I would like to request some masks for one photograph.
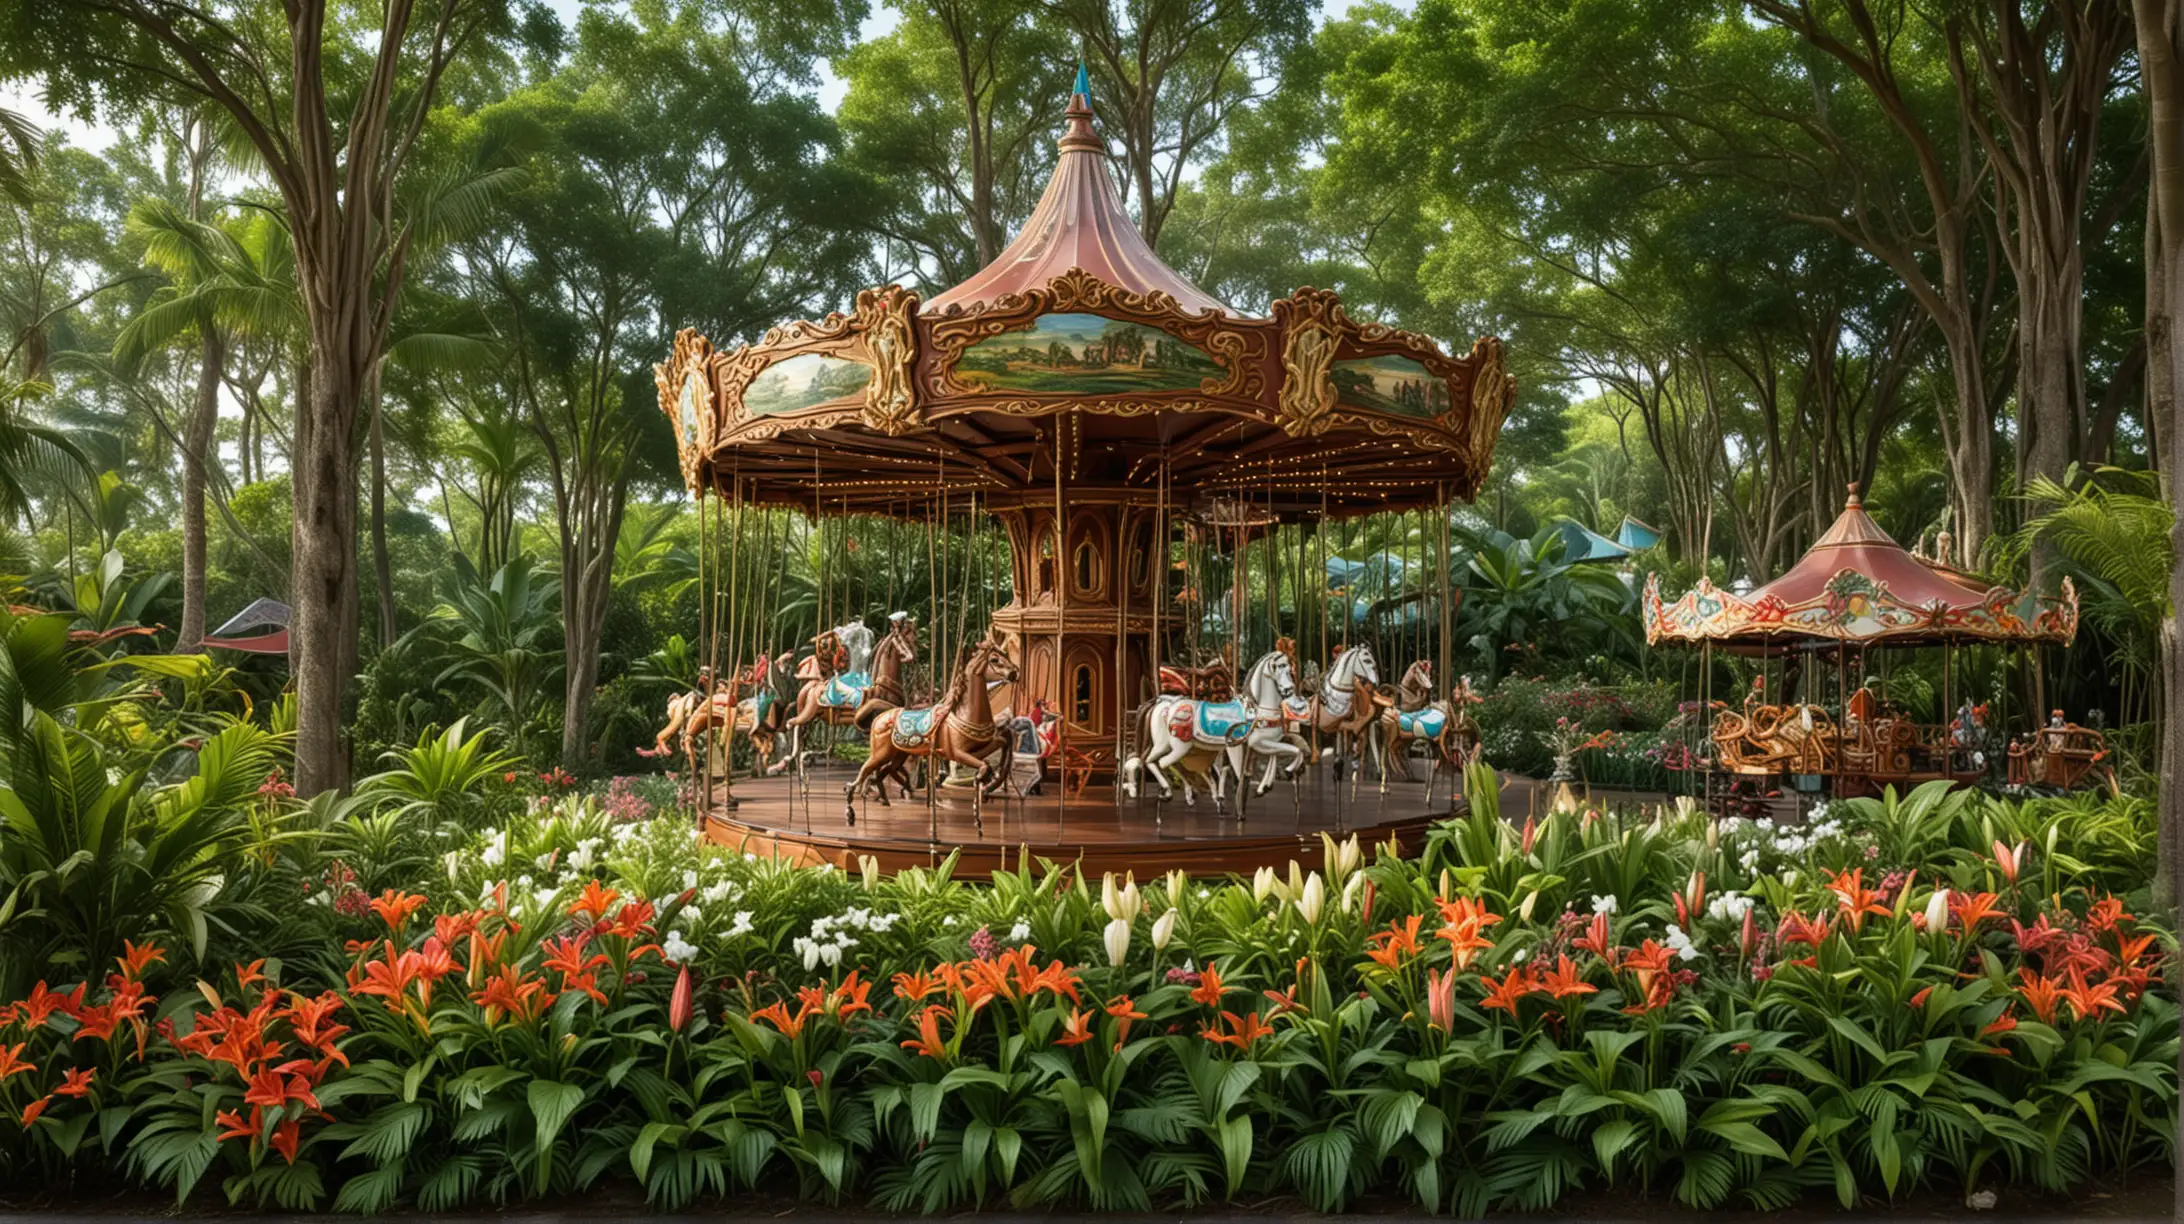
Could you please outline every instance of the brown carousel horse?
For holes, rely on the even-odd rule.
[[[934,767],[943,762],[959,763],[976,770],[975,799],[981,801],[1008,773],[1007,755],[997,770],[987,758],[1009,745],[1007,730],[997,725],[990,701],[989,683],[1013,683],[1019,675],[998,633],[990,633],[973,647],[942,698],[932,707],[887,709],[872,721],[870,754],[855,778],[844,787],[847,822],[854,823],[854,798],[871,784],[882,806],[888,806],[883,779],[892,777],[907,786],[906,768],[912,760],[924,760],[928,779],[939,776]],[[982,809],[974,809],[982,826]]]
[[[873,653],[871,682],[864,692],[864,699],[854,712],[852,721],[857,728],[868,731],[880,713],[907,704],[907,696],[902,677],[906,667],[916,659],[916,630],[914,622],[903,617],[878,643]]]
[[[1423,740],[1433,748],[1436,774],[1443,763],[1460,771],[1476,753],[1480,733],[1467,708],[1484,700],[1472,691],[1468,677],[1461,678],[1446,701],[1433,701],[1433,680],[1430,661],[1420,660],[1406,670],[1393,697],[1378,696],[1380,737],[1379,746],[1382,771],[1386,771],[1392,762],[1405,782],[1411,778],[1408,756],[1408,744]]]
[[[716,701],[722,694],[722,687],[712,682],[711,667],[701,667],[697,687],[675,695],[668,700],[666,710],[667,721],[657,734],[652,749],[637,749],[639,755],[653,758],[671,756],[674,751],[669,744],[681,734],[680,742],[686,749],[691,736],[685,729],[691,718],[709,705],[706,692],[710,689]]]

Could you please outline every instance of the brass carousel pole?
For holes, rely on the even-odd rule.
[[[726,615],[729,631],[729,667],[731,676],[728,693],[729,708],[725,723],[720,725],[720,807],[731,811],[739,805],[733,794],[733,742],[740,706],[734,674],[741,667],[743,638],[746,616],[742,604],[743,589],[741,571],[744,559],[741,547],[743,526],[742,488],[739,459],[731,483],[730,527]]]
[[[698,687],[701,708],[710,707],[716,677],[711,667],[717,664],[717,641],[711,624],[712,602],[707,581],[711,568],[708,564],[707,495],[710,490],[712,477],[709,469],[706,474],[706,484],[699,486],[696,492],[699,530],[698,565],[698,628],[701,660],[710,655],[716,660],[714,664],[701,663]],[[700,829],[705,828],[710,818],[707,789],[702,780],[702,766],[694,735],[687,739],[688,794],[693,799]]]
[[[1453,574],[1450,550],[1449,495],[1444,481],[1437,489],[1439,528],[1438,558],[1436,568],[1439,579],[1437,654],[1436,670],[1440,673],[1448,720],[1444,735],[1454,735],[1459,717],[1451,652]],[[1461,793],[1463,778],[1452,772],[1450,803],[1453,811],[1456,796]],[[1425,806],[1431,809],[1433,776],[1429,776]],[[1437,776],[1441,762],[1436,759],[1434,767]]]
[[[1069,718],[1074,711],[1068,687],[1065,653],[1065,630],[1068,601],[1068,548],[1063,463],[1063,442],[1070,418],[1066,415],[1056,416],[1053,446],[1055,563],[1053,570],[1056,587],[1056,619],[1053,682],[1052,692],[1056,694],[1061,718],[1057,741],[1059,802],[1057,808],[1057,834],[1061,835],[1065,829],[1068,798],[1068,762]]]

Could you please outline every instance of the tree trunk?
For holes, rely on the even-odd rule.
[[[378,615],[378,641],[382,648],[392,643],[396,635],[396,614],[391,578],[391,565],[387,542],[384,507],[386,481],[383,395],[376,374],[370,392],[371,418],[370,449],[371,469],[370,527],[372,540]]]
[[[216,331],[208,325],[203,327],[197,392],[183,438],[182,520],[183,538],[183,593],[176,650],[187,654],[200,648],[206,631],[206,581],[208,562],[206,503],[207,462],[212,449],[224,363],[224,347]]]
[[[338,339],[319,336],[313,344],[308,380],[299,390],[294,429],[293,457],[291,669],[297,704],[295,755],[297,792],[305,796],[341,786],[347,772],[347,755],[342,733],[342,704],[354,649],[354,608],[357,592],[355,441],[351,427],[361,391],[349,348]]]
[[[595,696],[602,657],[604,623],[611,597],[615,547],[625,509],[627,483],[616,460],[598,464],[603,470],[581,474],[573,483],[571,502],[561,515],[565,681],[561,754],[565,765],[573,770],[586,764],[588,717]]]

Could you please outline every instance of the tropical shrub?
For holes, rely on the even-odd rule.
[[[38,983],[0,1014],[0,1185],[21,1188],[96,1169],[186,1197],[215,1185],[233,1203],[364,1211],[532,1201],[626,1179],[663,1209],[755,1190],[927,1212],[996,1203],[1134,1208],[1294,1196],[1320,1211],[1391,1193],[1438,1211],[1549,1207],[1577,1188],[1613,1187],[1694,1207],[1782,1207],[1813,1193],[1850,1205],[1921,1190],[2076,1189],[2092,1177],[2168,1159],[2177,1008],[2154,988],[2168,942],[2104,886],[2134,863],[2143,810],[1914,795],[1833,807],[1803,831],[1711,819],[1687,805],[1649,813],[1557,812],[1513,826],[1494,810],[1491,774],[1473,775],[1471,812],[1410,851],[1329,843],[1325,872],[1264,871],[1251,881],[1084,879],[1065,867],[1027,868],[972,885],[943,865],[895,874],[796,867],[704,843],[679,814],[626,822],[583,793],[537,802],[415,869],[432,884],[339,903],[322,953],[189,976],[146,943],[123,943],[103,984]]]

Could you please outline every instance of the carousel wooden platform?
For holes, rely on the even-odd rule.
[[[949,795],[929,808],[922,796],[894,799],[891,807],[860,799],[855,826],[845,823],[841,788],[851,775],[847,767],[814,768],[806,792],[785,777],[737,780],[734,809],[716,807],[707,824],[711,840],[748,852],[809,865],[828,863],[853,871],[862,855],[876,857],[884,871],[934,864],[960,849],[959,876],[974,877],[1036,861],[1080,862],[1086,872],[1135,871],[1141,878],[1178,867],[1195,874],[1251,873],[1261,866],[1318,865],[1323,852],[1319,834],[1357,835],[1368,845],[1395,838],[1407,853],[1416,853],[1432,823],[1449,815],[1452,787],[1446,775],[1428,792],[1424,781],[1334,785],[1330,777],[1306,778],[1299,787],[1280,781],[1268,794],[1250,799],[1240,822],[1232,795],[1227,814],[1216,814],[1210,797],[1201,793],[1195,807],[1185,807],[1180,796],[1163,805],[1149,795],[1134,800],[1108,786],[1089,786],[1064,802],[1051,779],[1038,797],[990,797],[980,829],[968,796]]]

